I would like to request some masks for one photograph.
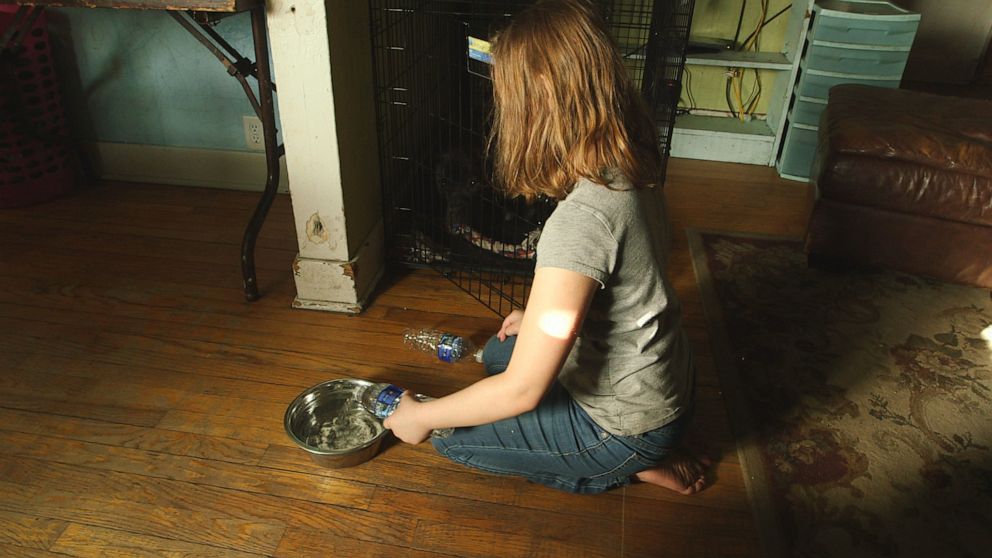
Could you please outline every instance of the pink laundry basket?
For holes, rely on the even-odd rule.
[[[0,208],[18,207],[48,201],[73,189],[76,178],[69,135],[52,58],[45,17],[42,13],[21,43],[21,47],[10,56],[0,57]],[[16,6],[0,6],[0,35],[13,23]]]

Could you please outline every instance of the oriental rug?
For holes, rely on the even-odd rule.
[[[976,557],[992,555],[992,299],[988,290],[952,285],[900,273],[880,271],[825,271],[809,267],[798,240],[689,231],[690,245],[720,379],[766,555],[806,557],[872,557],[879,556]]]

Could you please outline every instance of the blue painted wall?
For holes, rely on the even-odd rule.
[[[165,12],[151,11],[95,9],[60,9],[48,11],[60,66],[60,76],[76,134],[89,140],[180,147],[237,150],[246,150],[242,117],[254,113],[238,81],[229,75],[218,60]],[[221,21],[215,29],[236,49],[250,59],[255,59],[249,14],[237,14]]]

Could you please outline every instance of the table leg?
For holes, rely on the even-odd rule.
[[[265,189],[245,230],[242,243],[241,260],[245,296],[247,300],[252,301],[259,299],[254,260],[254,251],[257,238],[277,192],[280,178],[280,150],[276,143],[275,113],[272,92],[268,42],[264,6],[252,8],[251,14],[259,95],[260,117],[262,123],[266,157],[267,177]]]
[[[267,178],[263,193],[244,232],[241,249],[241,264],[245,297],[249,301],[256,301],[260,296],[258,289],[254,258],[255,245],[262,226],[278,190],[280,169],[279,160],[284,152],[283,147],[276,142],[275,112],[272,93],[275,89],[271,76],[264,6],[260,6],[250,10],[256,60],[254,64],[244,58],[204,23],[197,24],[177,12],[168,13],[213,54],[241,84],[249,101],[262,123],[266,158]],[[258,100],[247,81],[248,76],[255,77],[258,83]],[[229,58],[209,39],[208,35],[232,54],[233,60]]]

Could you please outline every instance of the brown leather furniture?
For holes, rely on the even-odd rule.
[[[843,84],[832,89],[820,125],[819,146],[811,174],[816,198],[805,245],[811,261],[843,261],[891,268],[948,281],[992,288],[992,101],[940,96],[909,91]]]

